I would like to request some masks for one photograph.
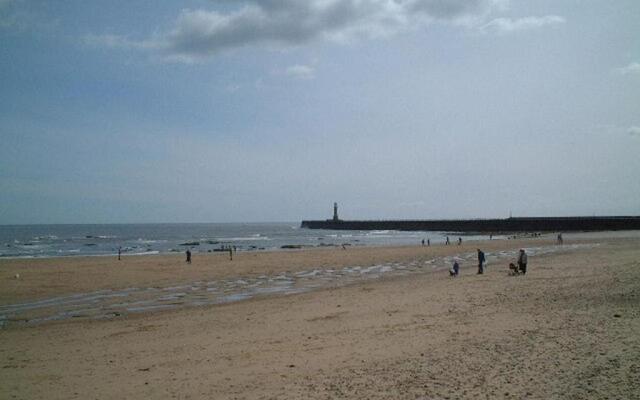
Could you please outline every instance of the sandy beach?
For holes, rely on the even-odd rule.
[[[602,234],[577,235],[558,247],[550,237],[426,247],[376,247],[237,254],[231,262],[225,254],[195,255],[193,264],[186,266],[182,255],[125,257],[120,262],[111,257],[80,257],[0,261],[0,306],[45,300],[53,297],[136,287],[162,288],[173,285],[241,278],[247,280],[271,276],[360,267],[395,265],[394,273],[344,283],[338,278],[298,294],[259,295],[243,301],[163,311],[125,314],[106,319],[76,318],[34,324],[10,323],[0,330],[0,399],[119,399],[123,398],[234,399],[474,399],[478,398],[585,399],[640,399],[640,234]],[[452,279],[440,263],[462,254],[472,254],[477,247],[497,256],[484,275],[476,275],[474,261],[463,257],[461,277]],[[530,257],[527,276],[510,277],[507,273],[508,255],[520,248],[552,249]],[[404,274],[402,266],[417,266]]]

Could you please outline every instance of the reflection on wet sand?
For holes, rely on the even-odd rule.
[[[198,281],[185,285],[164,287],[130,288],[115,290],[103,290],[0,306],[0,326],[35,324],[51,321],[71,319],[105,319],[118,317],[129,314],[234,302],[267,295],[289,295],[322,288],[341,286],[383,277],[404,275],[449,269],[455,259],[464,267],[470,267],[475,264],[476,252],[469,252],[457,255],[440,257],[425,261],[414,261],[406,263],[387,263],[369,266],[350,266],[342,268],[331,268],[307,270],[294,273],[288,272],[270,276],[242,277],[210,281]],[[564,252],[597,246],[597,244],[576,244],[574,245],[533,247],[525,248],[528,254],[533,257],[555,252]],[[486,254],[489,266],[498,261],[515,259],[517,249]]]

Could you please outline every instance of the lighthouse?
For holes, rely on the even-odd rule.
[[[337,221],[339,220],[338,215],[338,207],[337,203],[334,202],[334,208],[333,217],[333,221]]]

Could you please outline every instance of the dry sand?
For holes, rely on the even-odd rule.
[[[438,399],[475,398],[640,399],[640,238],[626,238],[589,237],[582,240],[600,243],[595,247],[529,258],[529,273],[523,277],[507,277],[506,265],[492,265],[484,276],[476,276],[472,267],[463,268],[461,278],[451,279],[443,272],[397,277],[295,295],[267,297],[229,304],[138,315],[104,321],[69,321],[25,327],[10,327],[0,330],[0,399],[121,399],[125,398],[234,399]],[[441,255],[472,251],[477,244],[470,243],[460,246],[330,249],[274,253],[239,254],[232,263],[220,255],[196,256],[193,266],[185,267],[181,256],[133,257],[119,261],[100,257],[38,260],[5,260],[0,263],[0,304],[106,288],[120,288],[135,285],[161,285],[205,279],[388,261],[406,262]],[[480,245],[490,251],[550,243],[544,239],[523,241],[495,241]]]

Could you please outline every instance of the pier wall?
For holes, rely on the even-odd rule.
[[[306,220],[301,223],[301,228],[316,229],[343,230],[389,230],[412,231],[482,232],[491,233],[526,232],[556,232],[579,231],[630,230],[640,230],[640,217],[634,216],[612,216],[608,217],[538,217],[494,219],[445,220]]]

